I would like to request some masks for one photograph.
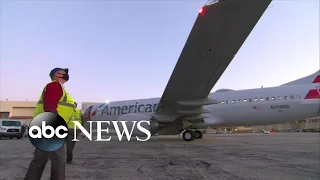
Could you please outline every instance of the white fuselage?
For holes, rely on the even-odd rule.
[[[231,90],[215,92],[209,95],[210,98],[221,101],[221,103],[204,106],[204,108],[210,110],[210,113],[205,114],[207,117],[202,124],[206,126],[250,126],[257,125],[274,124],[306,119],[319,116],[320,110],[320,95],[316,96],[311,99],[305,99],[309,91],[313,89],[317,89],[319,94],[320,83],[316,83],[312,84],[295,85],[285,86],[281,86],[269,88],[264,88],[244,90]],[[151,98],[149,99],[143,99],[111,102],[107,104],[95,105],[91,111],[91,120],[96,120],[113,121],[118,120],[121,115],[133,113],[151,114],[154,113],[161,98]],[[92,114],[96,109],[96,115]]]

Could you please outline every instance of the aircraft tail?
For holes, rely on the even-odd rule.
[[[290,82],[282,85],[282,86],[287,85],[296,85],[305,84],[320,83],[320,70],[308,76],[306,76],[296,80]]]

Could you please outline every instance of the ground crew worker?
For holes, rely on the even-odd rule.
[[[51,71],[49,75],[52,81],[45,86],[37,104],[35,112],[34,117],[44,112],[53,112],[59,115],[68,123],[75,107],[74,102],[63,86],[65,82],[69,81],[68,69],[56,68]],[[24,180],[40,180],[43,173],[43,171],[48,160],[49,157],[51,161],[51,180],[65,180],[65,149],[63,145],[61,148],[53,152],[43,152],[37,149],[35,150],[33,159],[30,164]]]
[[[67,163],[71,163],[73,158],[73,152],[76,142],[77,141],[72,141],[74,137],[74,128],[76,128],[76,135],[78,135],[74,138],[77,138],[81,131],[80,132],[79,127],[74,125],[74,121],[76,121],[83,125],[81,118],[81,111],[77,108],[75,108],[75,111],[73,115],[68,124],[68,134],[69,132],[68,138],[66,144],[67,154],[66,152],[67,158]],[[75,106],[77,106],[77,104],[75,101]]]

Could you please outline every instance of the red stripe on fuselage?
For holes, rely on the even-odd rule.
[[[306,99],[320,99],[320,90],[318,89],[313,89],[309,91],[305,98]]]
[[[320,83],[320,75],[318,75],[313,82],[314,83]]]

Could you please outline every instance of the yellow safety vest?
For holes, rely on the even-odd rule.
[[[81,115],[81,111],[77,108],[74,110],[77,112],[74,112],[68,124],[68,128],[70,129],[74,129],[75,125],[74,126],[74,121],[76,121],[80,123],[82,125]],[[78,128],[80,127],[76,126],[77,129],[80,129]]]
[[[67,92],[63,86],[61,86],[63,91],[63,95],[59,101],[58,104],[57,111],[60,116],[64,119],[67,124],[68,124],[71,117],[75,112],[75,110],[74,110],[76,107],[73,100],[69,94]],[[47,85],[55,81],[52,81],[46,85],[42,93],[36,106],[36,109],[33,118],[40,114],[44,112],[43,101],[42,102],[43,97],[43,93],[45,92]]]

